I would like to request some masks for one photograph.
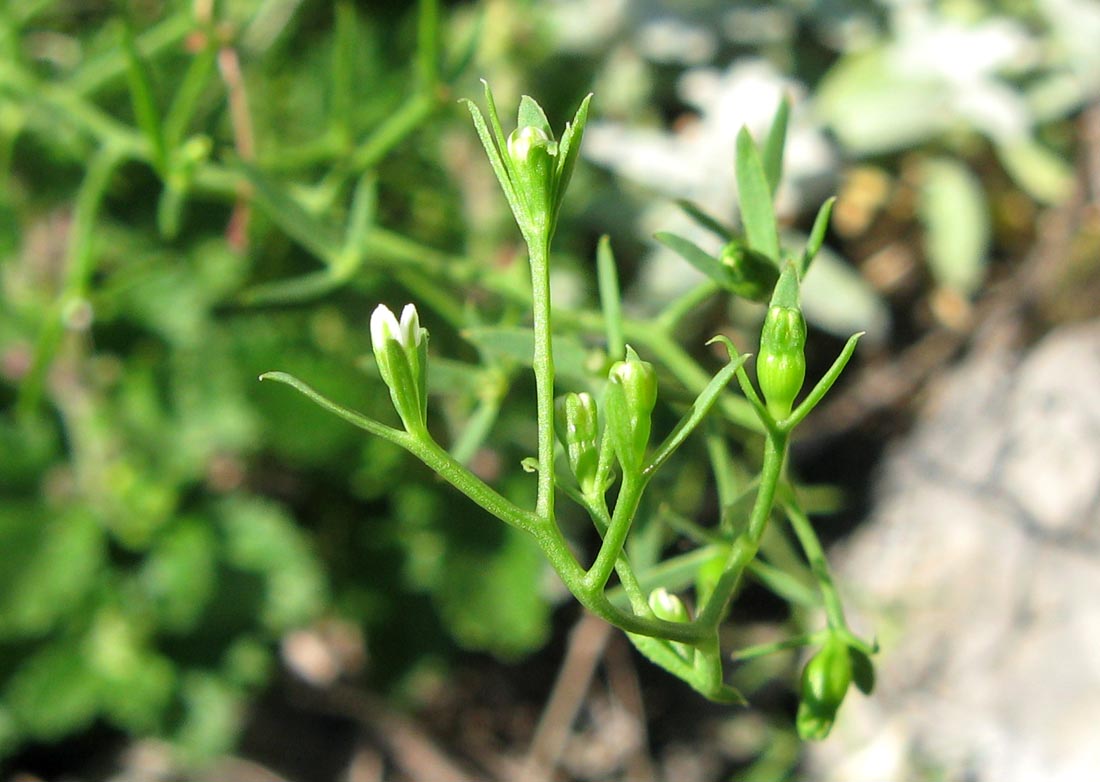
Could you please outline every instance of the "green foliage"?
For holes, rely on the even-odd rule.
[[[598,279],[608,288],[601,295],[602,326],[610,354],[625,350],[625,357],[609,366],[598,406],[590,393],[555,396],[556,362],[550,280],[550,245],[566,183],[543,109],[526,95],[520,101],[518,126],[505,143],[493,95],[485,85],[488,122],[473,102],[468,104],[476,130],[527,246],[531,278],[532,324],[529,337],[522,331],[490,340],[528,351],[534,376],[537,456],[523,459],[522,467],[538,476],[533,510],[504,496],[442,448],[425,423],[426,334],[415,306],[406,305],[400,320],[383,304],[376,309],[371,324],[373,351],[403,428],[394,428],[328,398],[291,374],[276,370],[260,376],[294,388],[322,408],[374,436],[405,449],[487,513],[505,524],[508,539],[537,545],[564,584],[587,610],[625,631],[638,651],[712,701],[744,705],[746,697],[725,679],[720,628],[746,573],[751,571],[785,600],[813,603],[799,583],[804,566],[795,560],[789,570],[757,561],[776,505],[786,513],[801,545],[828,619],[827,662],[821,653],[807,666],[797,727],[804,739],[825,738],[852,677],[849,647],[859,651],[863,682],[873,647],[850,633],[818,539],[784,473],[790,434],[825,396],[852,356],[861,333],[850,338],[840,356],[796,408],[806,374],[806,329],[800,301],[801,277],[820,248],[831,205],[827,201],[797,262],[781,257],[773,200],[780,174],[788,107],[779,106],[763,157],[746,129],[738,135],[736,167],[747,247],[761,267],[773,270],[771,300],[761,331],[757,370],[758,394],[744,368],[746,359],[726,336],[712,338],[725,346],[729,362],[706,382],[669,436],[649,454],[658,391],[658,369],[623,341],[627,325],[613,297],[619,288],[607,240],[597,248]],[[713,410],[735,374],[764,434],[762,466],[747,517],[714,533],[684,519],[678,523],[703,545],[702,556],[678,555],[661,562],[660,547],[643,546],[643,557],[625,547],[651,482]],[[456,636],[501,644],[529,629],[523,611],[537,611],[509,597],[497,606],[504,624],[480,617],[467,624],[465,606],[449,619]],[[556,502],[559,488],[586,512],[602,541],[590,566],[581,563],[562,533]],[[466,596],[479,594],[480,570],[490,571],[503,586],[530,563],[520,560],[518,569],[480,567],[471,582],[458,567],[446,572],[460,576],[450,604],[464,606]],[[660,237],[718,283],[725,268],[686,240],[667,234]],[[679,304],[650,323],[632,327],[641,342],[658,345],[676,325]],[[713,459],[715,481],[732,513],[727,457]],[[583,133],[590,96],[585,98],[562,143]],[[669,591],[694,584],[697,615],[693,619],[681,597]],[[573,480],[558,480],[556,445],[560,445]],[[812,641],[800,636],[778,647],[752,650],[753,657]],[[709,281],[684,297],[690,303],[716,292]],[[419,580],[429,584],[435,568],[422,568]],[[662,574],[649,584],[643,564]],[[607,585],[614,570],[620,585],[609,594]],[[714,453],[725,453],[724,440],[714,438]],[[765,279],[756,273],[752,299]],[[413,517],[431,516],[419,507]]]
[[[249,700],[270,678],[280,637],[323,617],[343,614],[370,638],[392,632],[392,610],[416,600],[449,635],[409,633],[405,660],[379,673],[379,685],[397,684],[421,654],[444,655],[455,644],[517,657],[544,642],[549,624],[535,553],[526,539],[497,534],[472,545],[445,503],[429,518],[436,539],[385,533],[404,524],[396,498],[424,480],[402,457],[365,448],[344,423],[256,385],[256,376],[275,365],[324,378],[325,390],[375,405],[388,394],[370,362],[366,299],[390,294],[399,280],[419,287],[469,284],[480,264],[438,251],[464,232],[438,144],[448,113],[458,115],[446,93],[473,51],[469,36],[451,43],[450,18],[431,0],[389,12],[350,3],[314,4],[286,17],[271,3],[210,4],[216,16],[197,19],[195,3],[180,1],[92,9],[77,23],[70,4],[48,1],[0,8],[0,568],[0,759],[29,741],[55,742],[100,722],[130,734],[167,737],[185,760],[199,762],[233,746]],[[465,422],[478,395],[483,367],[471,365],[466,382],[452,385],[455,427]],[[382,577],[382,559],[432,574],[397,584]],[[457,318],[439,337],[454,344],[464,323]],[[425,567],[426,546],[437,544],[439,557]],[[495,418],[483,416],[486,438]]]

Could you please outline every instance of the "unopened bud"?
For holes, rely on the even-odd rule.
[[[372,347],[381,376],[389,389],[392,401],[406,429],[410,431],[423,431],[426,426],[426,396],[427,330],[420,327],[418,314],[414,305],[408,303],[402,312],[400,322],[387,306],[379,305],[372,314],[370,325]]]
[[[656,402],[657,390],[656,374],[652,364],[641,360],[633,349],[628,346],[626,360],[615,363],[610,370],[605,415],[614,451],[625,472],[639,473],[643,467],[650,434],[652,412]]]
[[[852,680],[852,668],[849,648],[843,640],[831,634],[821,649],[809,660],[804,669],[802,679],[801,698],[796,721],[798,732],[803,739],[818,740],[825,738],[831,729],[837,713]]]
[[[568,463],[584,494],[590,495],[598,491],[596,482],[599,454],[599,432],[596,401],[589,393],[567,393],[556,400],[555,428],[559,440],[565,449]]]

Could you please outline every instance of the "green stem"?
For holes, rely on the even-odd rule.
[[[390,427],[331,401],[294,376],[281,372],[267,372],[260,376],[260,380],[271,380],[291,386],[315,403],[361,429],[395,444],[410,452],[449,483],[485,510],[510,525],[531,532],[540,526],[534,514],[519,507],[505,498],[474,475],[445,450],[426,435],[415,435]],[[574,561],[575,570],[583,572],[579,565]],[[562,544],[569,551],[563,539]]]
[[[438,98],[433,92],[419,91],[411,96],[363,141],[352,155],[348,169],[355,176],[375,166],[385,155],[418,127],[431,115],[438,103]]]
[[[837,630],[846,629],[847,625],[844,615],[842,602],[836,587],[822,546],[807,515],[798,504],[792,491],[786,491],[782,502],[783,507],[809,563],[813,575],[818,583],[825,609],[829,628]]]
[[[729,601],[736,592],[746,569],[757,553],[774,504],[777,487],[781,477],[787,449],[787,434],[773,431],[766,437],[763,463],[758,490],[747,527],[733,543],[723,573],[699,615],[697,622],[708,627],[716,627],[724,617]]]
[[[547,235],[528,237],[532,284],[534,341],[533,368],[535,376],[538,437],[538,488],[535,514],[547,525],[556,527],[554,516],[554,477],[553,464],[555,436],[554,431],[554,367],[552,353],[552,329],[549,278],[549,241]]]
[[[637,511],[646,482],[641,476],[627,472],[624,477],[611,519],[596,559],[586,575],[586,588],[592,590],[604,590],[612,570],[622,550],[632,522]]]
[[[65,319],[71,308],[80,304],[88,296],[88,288],[95,264],[96,220],[112,176],[123,158],[115,148],[101,148],[91,160],[76,197],[73,215],[73,223],[66,260],[66,276],[64,286],[48,313],[37,341],[31,367],[20,389],[18,406],[21,413],[28,414],[36,407],[44,386],[46,374],[64,333]]]

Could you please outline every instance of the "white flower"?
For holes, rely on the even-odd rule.
[[[376,349],[381,348],[384,342],[394,339],[404,349],[418,347],[427,335],[427,331],[420,327],[418,312],[412,303],[405,305],[399,322],[393,311],[383,304],[378,305],[372,315],[370,323],[370,330],[372,342]]]
[[[418,312],[413,304],[407,304],[403,310],[400,321],[386,305],[379,305],[372,314],[370,324],[372,346],[379,372],[390,391],[394,405],[406,429],[411,432],[423,431],[426,420],[426,396],[427,330],[420,327]]]

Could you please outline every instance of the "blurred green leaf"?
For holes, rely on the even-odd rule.
[[[464,330],[462,334],[470,342],[491,355],[526,366],[531,366],[534,344],[534,335],[529,329],[508,327],[478,327]],[[555,335],[553,346],[553,359],[556,373],[563,378],[576,382],[585,382],[591,379],[591,374],[586,367],[587,350],[578,340],[567,335]]]
[[[749,247],[779,263],[779,240],[771,190],[758,148],[747,129],[743,127],[737,136],[736,175],[742,221]]]
[[[47,741],[56,740],[71,732],[89,726],[100,707],[100,689],[98,681],[89,668],[78,645],[61,641],[42,648],[24,661],[8,681],[5,692],[8,709],[20,731],[33,739]]]
[[[921,162],[921,181],[918,213],[924,228],[924,243],[929,267],[938,283],[965,296],[973,295],[985,278],[991,231],[988,207],[981,183],[964,164],[949,158],[931,158]]]

